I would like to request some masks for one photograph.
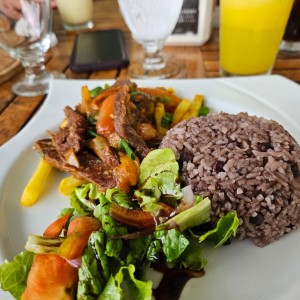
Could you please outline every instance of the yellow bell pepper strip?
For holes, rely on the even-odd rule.
[[[30,206],[36,203],[38,200],[41,194],[47,179],[53,167],[49,164],[43,159],[41,159],[33,175],[26,186],[21,197],[21,198],[20,202],[22,206]]]
[[[191,105],[187,112],[183,115],[182,120],[186,120],[191,118],[193,117],[197,117],[198,115],[204,100],[204,99],[203,95],[195,95],[195,96]]]
[[[138,158],[133,159],[131,158],[126,154],[121,154],[120,152],[120,163],[114,170],[114,175],[117,183],[117,187],[120,188],[123,192],[128,193],[130,192],[130,187],[131,187],[137,184],[138,180],[139,172],[139,163]]]
[[[61,194],[65,196],[69,196],[75,189],[76,187],[86,183],[88,183],[88,181],[83,179],[78,179],[73,176],[69,176],[61,180],[60,184],[58,189]]]
[[[174,112],[173,119],[171,127],[175,126],[175,125],[181,121],[183,116],[189,109],[191,105],[191,102],[187,99],[183,99],[178,105],[175,110]]]
[[[82,86],[81,90],[82,98],[81,105],[81,109],[83,113],[89,114],[91,110],[91,106],[92,100],[90,92],[87,86]]]
[[[163,136],[164,135],[165,135],[168,129],[169,128],[166,128],[162,127],[161,123],[163,116],[164,118],[165,112],[165,108],[163,104],[158,102],[155,106],[155,110],[154,115],[156,128],[159,134]]]

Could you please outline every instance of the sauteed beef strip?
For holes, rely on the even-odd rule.
[[[143,158],[147,155],[150,150],[144,140],[138,135],[136,131],[133,127],[132,120],[132,114],[130,113],[129,106],[133,105],[133,103],[129,104],[130,99],[130,95],[128,93],[128,88],[125,86],[117,93],[114,106],[114,116],[115,114],[114,122],[115,130],[119,136],[127,141],[131,147],[133,147],[135,151],[139,156]]]
[[[124,79],[117,79],[113,85],[112,86],[112,87],[121,86],[126,86],[134,88],[138,87],[137,86],[137,84],[127,79],[123,78]]]
[[[50,139],[44,139],[36,142],[34,147],[41,155],[46,161],[58,169],[65,171],[80,179],[85,179],[96,184],[100,189],[116,187],[116,182],[113,175],[113,169],[109,168],[98,158],[87,151],[82,151],[77,154],[77,158],[79,162],[79,167],[72,166],[67,164],[55,147]]]
[[[58,133],[49,133],[54,144],[56,149],[62,154],[66,154],[69,150],[73,149],[76,154],[85,146],[86,131],[88,128],[88,123],[85,117],[78,112],[72,109],[71,107],[67,106],[64,110],[65,115],[68,123],[67,127],[59,128]]]

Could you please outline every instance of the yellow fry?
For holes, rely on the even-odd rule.
[[[82,179],[78,179],[72,176],[70,176],[61,180],[60,184],[58,189],[61,194],[65,196],[69,196],[75,189],[76,187],[88,182],[88,181]]]
[[[175,110],[174,112],[172,124],[172,127],[176,125],[176,124],[180,122],[184,114],[187,112],[191,105],[191,102],[187,99],[183,99],[178,105]]]
[[[183,115],[182,120],[186,120],[191,118],[193,117],[197,117],[199,113],[199,112],[204,100],[204,97],[201,95],[195,95],[195,96],[191,105],[187,112]]]
[[[46,160],[41,159],[34,173],[25,188],[21,197],[21,198],[20,202],[22,206],[30,206],[36,203],[38,200],[40,196],[47,179],[52,169],[52,166],[45,161]]]

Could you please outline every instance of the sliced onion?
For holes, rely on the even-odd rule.
[[[75,268],[77,268],[81,267],[82,262],[82,258],[80,257],[75,259],[69,260],[66,259],[66,260],[69,264]]]
[[[187,209],[192,207],[194,204],[194,193],[192,190],[192,189],[191,185],[189,185],[182,188],[183,196],[183,198],[180,203],[176,210],[176,213],[179,213]]]

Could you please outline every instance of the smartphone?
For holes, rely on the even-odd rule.
[[[80,33],[75,38],[73,49],[70,62],[70,69],[74,72],[89,72],[101,70],[116,69],[127,67],[129,63],[128,53],[126,47],[123,32],[117,29],[110,29],[108,30],[100,30]]]

